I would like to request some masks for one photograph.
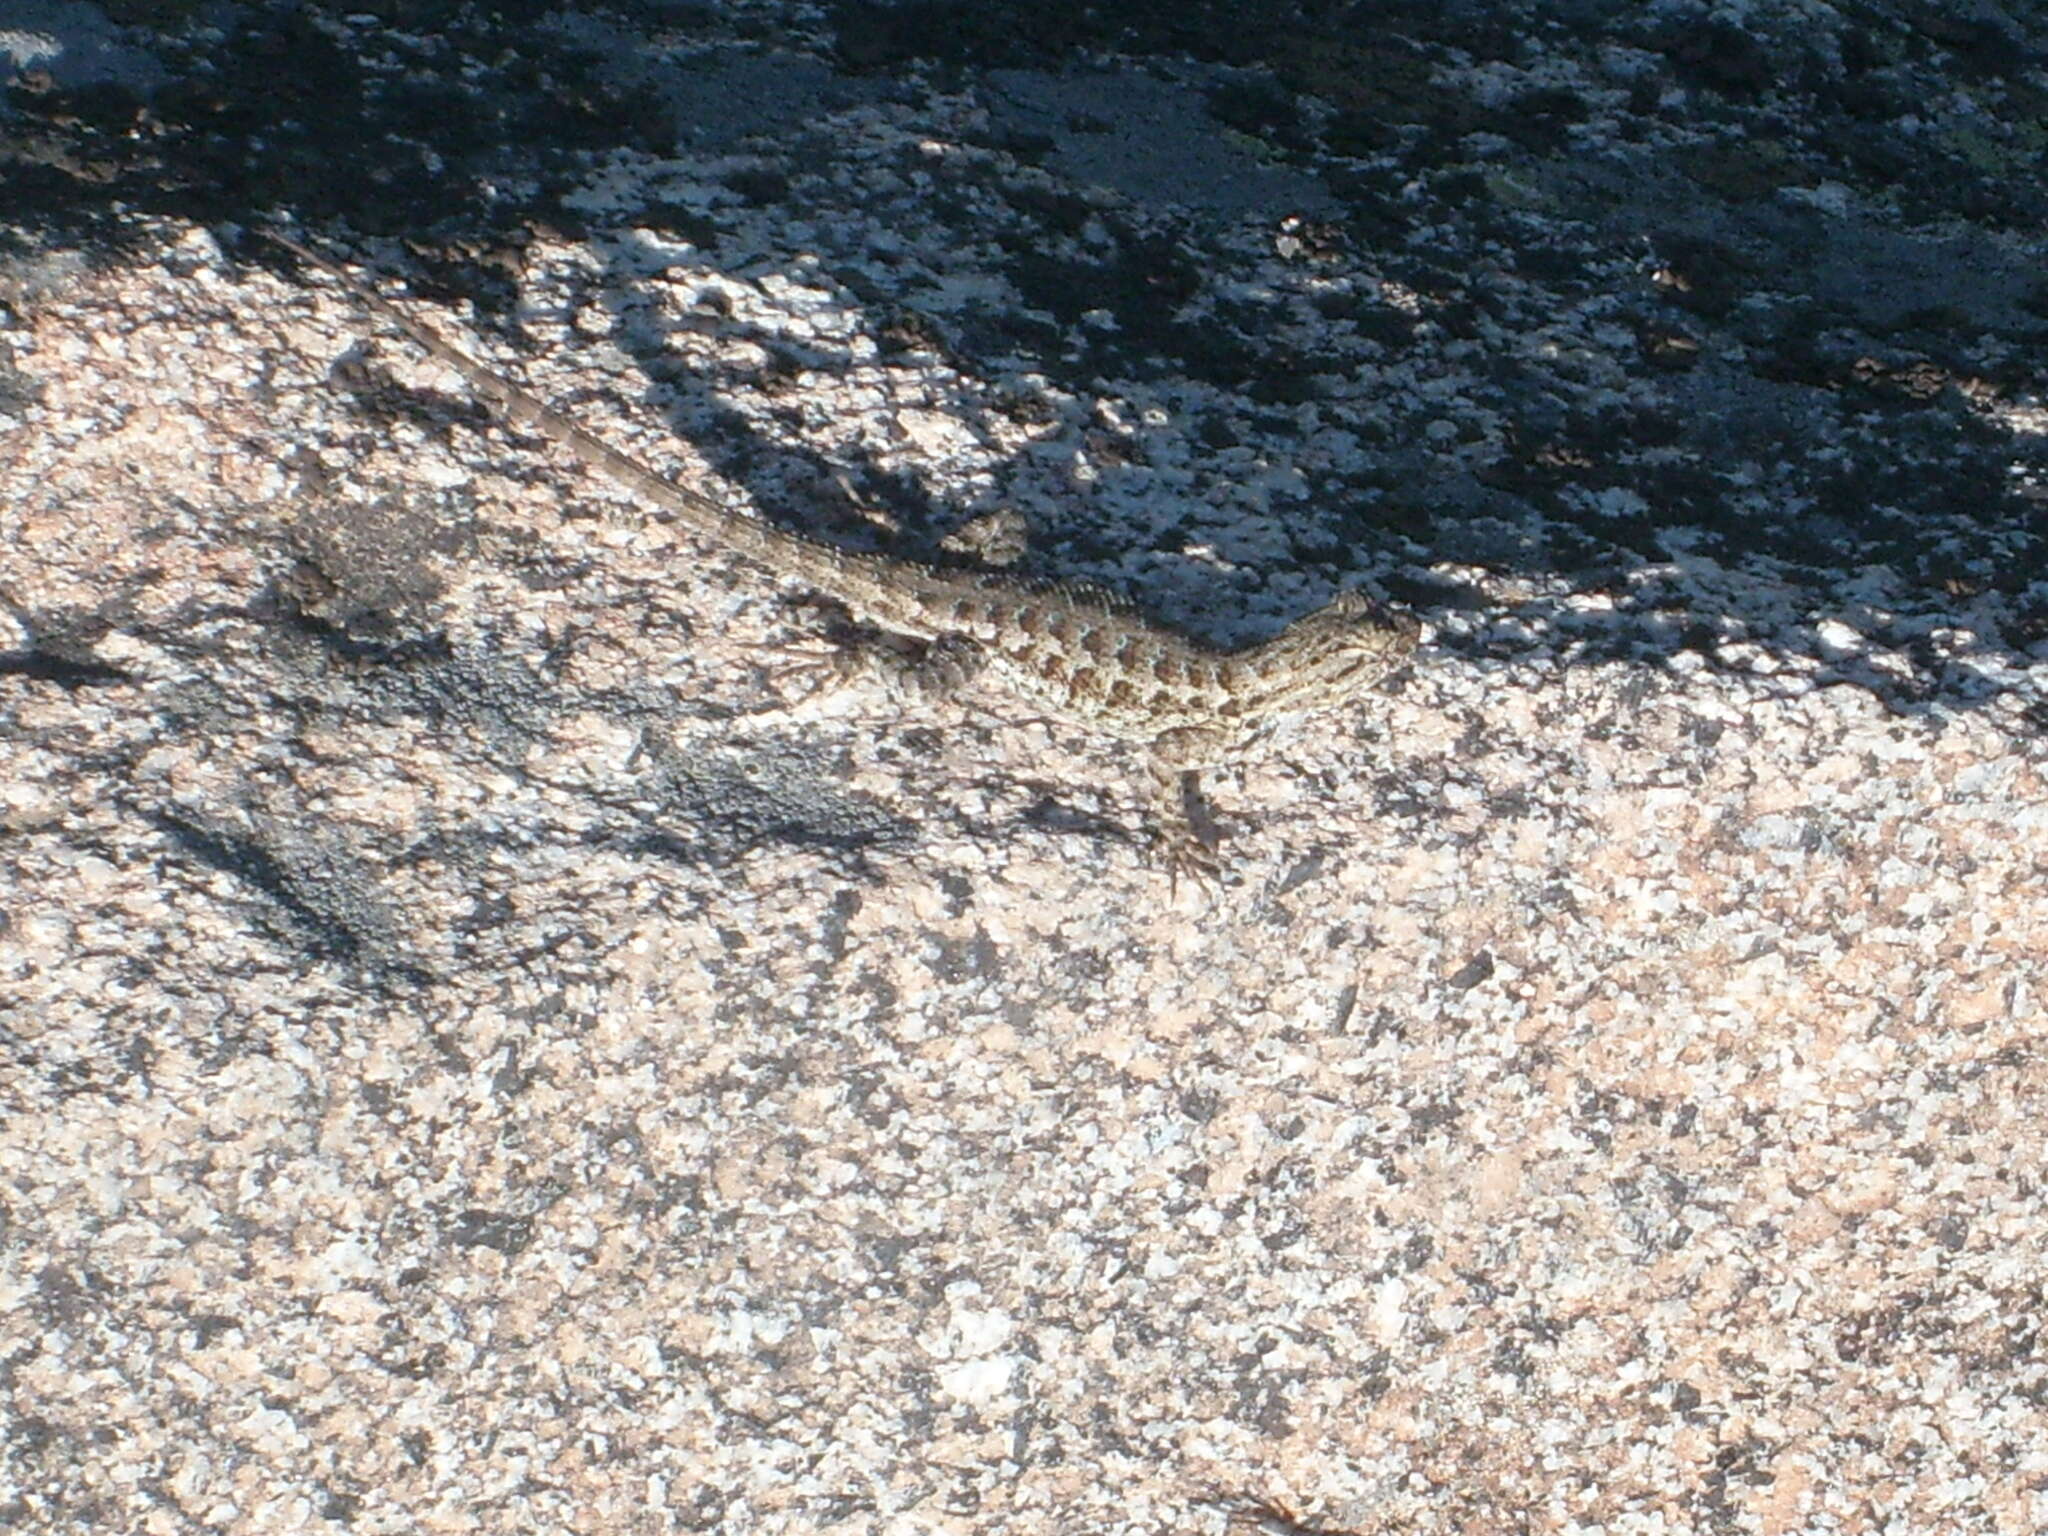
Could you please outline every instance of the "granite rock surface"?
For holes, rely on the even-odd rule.
[[[232,30],[135,8],[46,6],[1,38],[0,173],[22,191],[0,228],[0,1524],[25,1532],[1581,1533],[1996,1533],[2048,1529],[2048,905],[2045,193],[2048,26],[2021,5],[1555,5],[1359,11],[743,4],[512,19],[452,4],[415,32],[348,9],[248,6]],[[610,490],[249,233],[285,218],[595,432],[730,504],[830,541],[927,557],[1014,523],[1029,576],[1095,582],[1215,645],[1258,639],[1354,586],[1418,612],[1429,639],[1397,678],[1214,782],[1227,880],[1177,889],[1147,855],[1137,754],[979,697],[811,687],[816,604]]]

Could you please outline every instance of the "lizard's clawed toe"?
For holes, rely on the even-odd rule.
[[[1176,889],[1183,879],[1202,889],[1220,885],[1222,878],[1221,862],[1216,852],[1200,840],[1189,828],[1161,831],[1156,842],[1158,856],[1167,869],[1171,885]]]

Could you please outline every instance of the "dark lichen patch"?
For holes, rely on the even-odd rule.
[[[911,837],[908,825],[870,802],[844,793],[824,765],[807,756],[798,742],[765,743],[749,749],[685,752],[665,742],[657,745],[651,772],[639,787],[634,804],[642,808],[603,831],[602,840],[649,859],[716,866],[735,862],[763,849],[802,847],[856,860],[867,851],[904,845]]]
[[[0,652],[0,675],[18,677],[31,682],[49,683],[67,689],[103,686],[130,681],[133,675],[126,670],[88,655],[73,655],[47,648],[29,648]]]
[[[24,371],[17,365],[15,348],[0,342],[0,418],[20,415],[43,398],[45,386],[41,380]],[[4,278],[0,278],[0,292],[7,286]]]
[[[327,836],[258,818],[243,828],[167,806],[143,813],[182,855],[231,878],[262,902],[258,910],[281,919],[273,934],[318,959],[365,964],[380,970],[411,970],[399,938],[402,928],[398,912],[380,890],[373,865]]]
[[[305,500],[287,530],[287,543],[299,557],[278,590],[304,615],[329,623],[344,632],[379,640],[410,631],[431,620],[445,590],[447,562],[473,546],[473,531],[466,517],[395,495],[367,501]]]

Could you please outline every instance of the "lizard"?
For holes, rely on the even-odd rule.
[[[1417,620],[1349,590],[1265,642],[1236,650],[1212,649],[1159,624],[1102,590],[1072,583],[1035,583],[995,569],[942,566],[844,548],[772,525],[668,479],[579,426],[416,319],[332,259],[277,229],[261,233],[333,279],[350,297],[452,371],[507,418],[558,444],[584,466],[670,513],[701,538],[841,605],[862,622],[940,652],[955,676],[990,674],[1014,696],[1058,720],[1146,748],[1154,842],[1174,877],[1218,878],[1221,865],[1189,814],[1202,769],[1231,761],[1269,721],[1292,712],[1329,710],[1379,682],[1416,650],[1421,631]]]

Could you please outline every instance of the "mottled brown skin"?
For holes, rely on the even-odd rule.
[[[945,647],[949,661],[968,662],[1052,716],[1148,746],[1158,842],[1173,872],[1214,875],[1217,863],[1194,829],[1187,808],[1197,770],[1232,757],[1258,729],[1278,715],[1341,704],[1374,685],[1415,649],[1420,628],[1410,617],[1378,613],[1364,597],[1349,592],[1262,645],[1231,653],[1206,649],[1086,587],[1033,585],[992,572],[953,570],[840,549],[779,529],[669,481],[582,429],[418,323],[325,257],[280,233],[269,237],[336,279],[350,294],[464,379],[508,417],[560,443],[585,464],[672,513],[707,538],[845,605],[858,619],[884,630]]]

